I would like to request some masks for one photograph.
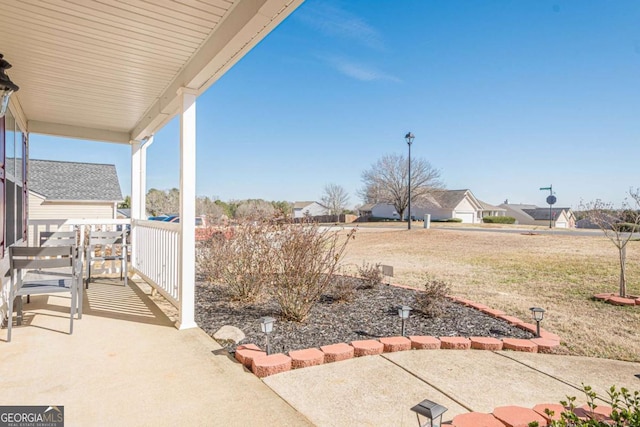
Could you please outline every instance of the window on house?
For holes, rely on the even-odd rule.
[[[2,162],[1,172],[0,195],[4,201],[4,217],[1,222],[4,227],[4,244],[5,248],[23,239],[26,221],[25,197],[24,188],[23,160],[25,153],[24,134],[19,129],[11,112],[7,111],[4,120],[4,142],[3,146],[4,152],[0,152],[0,162]]]

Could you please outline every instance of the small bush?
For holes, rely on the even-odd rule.
[[[331,290],[331,296],[334,301],[345,302],[352,302],[355,298],[357,290],[358,280],[354,278],[349,276],[339,275],[335,275],[333,278]]]
[[[485,223],[506,224],[514,224],[516,220],[514,217],[506,216],[488,216],[483,218],[483,222]]]
[[[431,222],[444,223],[462,223],[463,220],[460,218],[449,218],[447,219],[432,219]]]
[[[445,313],[446,300],[446,295],[450,293],[450,288],[449,284],[441,280],[427,277],[424,286],[424,291],[416,293],[416,308],[428,317],[438,317]]]
[[[371,289],[379,285],[383,282],[383,276],[380,263],[374,264],[374,265],[363,262],[363,265],[358,267],[358,275],[362,280],[363,284],[359,287],[362,289]]]
[[[621,232],[632,233],[639,232],[640,230],[640,225],[632,223],[618,223],[613,226],[617,231]]]

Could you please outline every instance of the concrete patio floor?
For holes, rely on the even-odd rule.
[[[82,320],[76,322],[73,336],[68,334],[68,298],[57,296],[34,296],[31,303],[25,306],[25,326],[15,327],[12,343],[6,343],[6,330],[0,331],[0,378],[2,382],[0,405],[65,405],[65,425],[72,426],[166,426],[180,425],[191,426],[308,426],[415,426],[417,417],[408,409],[423,399],[433,400],[449,408],[444,419],[470,411],[491,412],[496,406],[519,405],[531,407],[539,403],[555,403],[569,395],[578,396],[578,404],[585,404],[580,383],[592,385],[603,397],[611,385],[640,390],[640,364],[599,359],[511,352],[497,352],[474,350],[416,350],[365,357],[286,372],[260,380],[227,355],[221,347],[200,329],[177,331],[171,319],[153,301],[145,284],[123,287],[117,280],[103,279],[92,284],[85,296],[85,312]]]

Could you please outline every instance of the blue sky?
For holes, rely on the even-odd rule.
[[[326,183],[340,184],[350,193],[352,206],[361,202],[355,191],[361,187],[361,173],[384,154],[407,152],[404,136],[408,130],[416,135],[411,155],[425,158],[441,171],[444,184],[451,189],[469,188],[479,199],[496,205],[504,201],[544,205],[547,193],[538,189],[553,184],[559,205],[575,207],[581,202],[598,198],[619,203],[630,187],[640,187],[640,1],[568,1],[520,0],[507,1],[403,0],[308,0],[197,101],[197,194],[223,199],[318,200]],[[130,192],[130,147],[101,143],[67,140],[31,135],[31,158],[116,163],[124,194]],[[148,154],[148,188],[166,189],[179,186],[178,166],[179,150],[178,123],[176,119],[157,134]]]

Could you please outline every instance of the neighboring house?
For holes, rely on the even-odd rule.
[[[497,206],[491,205],[485,202],[478,200],[482,207],[482,218],[484,218],[490,216],[506,216],[506,209]]]
[[[129,208],[118,208],[117,211],[117,218],[120,219],[130,219],[131,217],[131,209]]]
[[[503,204],[499,206],[507,210],[507,215],[516,218],[516,224],[527,225],[534,225],[549,226],[550,220],[554,228],[571,228],[575,227],[575,216],[570,208],[562,207],[549,209],[548,207],[538,207],[534,205],[524,204]]]
[[[117,204],[123,200],[115,165],[109,164],[84,163],[30,159],[28,188],[29,194],[28,205],[29,219],[115,219],[117,215]]]
[[[424,200],[412,202],[411,216],[415,219],[423,219],[426,214],[430,214],[432,220],[442,220],[456,218],[461,219],[463,223],[481,223],[483,209],[482,205],[473,195],[469,189],[462,190],[440,190],[431,192]],[[368,217],[392,219],[399,219],[399,214],[393,205],[382,203],[376,204],[365,204],[358,210],[361,217]],[[409,214],[406,209],[403,216],[405,220]]]
[[[313,201],[306,201],[304,202],[295,202],[293,208],[293,218],[303,218],[307,216],[311,216],[312,217],[317,216],[330,215],[330,209],[317,202]]]

